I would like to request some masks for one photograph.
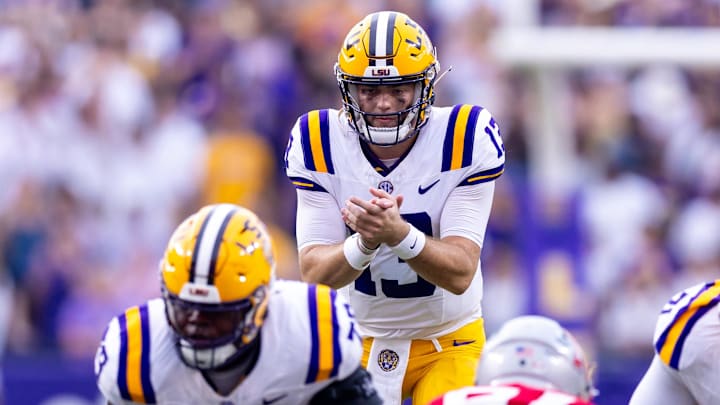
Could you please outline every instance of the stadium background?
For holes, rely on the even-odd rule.
[[[6,404],[99,404],[92,373],[93,353],[107,321],[121,310],[158,294],[157,263],[173,225],[204,202],[231,201],[251,207],[270,223],[280,251],[280,274],[289,278],[298,278],[294,240],[294,190],[283,175],[282,160],[287,134],[298,114],[340,104],[332,67],[347,28],[368,12],[390,8],[408,13],[430,32],[444,67],[454,66],[437,87],[437,104],[474,103],[490,109],[499,121],[507,153],[507,172],[497,183],[495,202],[482,257],[486,287],[485,312],[489,334],[505,319],[525,312],[552,315],[577,334],[597,365],[598,404],[625,404],[652,356],[652,336],[656,314],[672,293],[697,282],[717,278],[720,255],[720,83],[716,42],[720,2],[713,0],[431,0],[423,1],[223,0],[0,1],[0,348]],[[651,38],[622,53],[618,50],[644,32]],[[600,32],[599,42],[584,43],[585,33]],[[695,42],[673,43],[689,32]]]

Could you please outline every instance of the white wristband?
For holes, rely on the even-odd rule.
[[[346,238],[343,247],[344,255],[347,261],[354,270],[362,271],[366,269],[377,254],[379,249],[369,250],[362,246],[361,245],[360,234],[356,233]],[[365,253],[369,251],[371,253]]]
[[[426,235],[410,224],[410,230],[407,235],[399,244],[389,247],[401,260],[408,260],[413,258],[420,254],[424,247],[426,242]]]

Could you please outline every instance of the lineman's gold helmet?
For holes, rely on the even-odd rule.
[[[163,296],[165,301],[167,318],[176,336],[180,356],[188,366],[205,370],[221,367],[239,358],[256,338],[263,323],[275,269],[272,243],[265,226],[250,210],[231,204],[207,205],[183,221],[175,231],[170,240],[160,267]]]

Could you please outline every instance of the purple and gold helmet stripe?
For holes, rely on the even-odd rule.
[[[369,34],[369,51],[368,49],[369,66],[392,66],[393,64],[395,24],[397,13],[391,12],[381,12],[373,15],[371,19]]]
[[[390,57],[386,61],[387,66],[393,65],[393,60],[392,56],[395,54],[394,45],[395,23],[397,14],[393,12],[389,13],[386,31],[385,42],[386,40],[385,53]]]
[[[369,48],[368,52],[369,62],[369,66],[376,66],[376,61],[374,58],[377,53],[377,48],[376,44],[377,40],[377,32],[378,18],[379,14],[374,14],[371,18],[370,28],[369,35],[370,33],[369,42]]]
[[[328,287],[319,285],[311,285],[308,289],[308,303],[310,319],[311,345],[311,355],[306,380],[306,384],[322,381],[337,375],[342,358],[339,340],[339,325],[335,306],[336,292]]]
[[[203,222],[198,233],[197,239],[195,241],[195,245],[193,251],[189,273],[189,281],[194,283],[195,275],[195,271],[197,264],[197,260],[199,248],[199,242],[203,235],[204,235],[206,226],[207,226],[208,220],[212,212],[210,211],[203,220]]]
[[[150,378],[150,331],[147,305],[130,308],[118,317],[120,332],[120,351],[117,380],[118,387],[122,397],[127,400],[139,403],[155,404],[155,395]]]
[[[686,338],[698,320],[706,313],[720,302],[720,280],[715,280],[717,281],[708,283],[690,300],[686,306],[678,311],[674,319],[657,340],[655,348],[662,361],[673,369],[678,369],[681,355]]]
[[[495,168],[487,170],[482,171],[471,175],[464,179],[458,186],[465,186],[483,183],[494,180],[501,176],[504,171],[504,164]]]
[[[472,157],[475,133],[475,129],[479,115],[482,110],[482,107],[470,105],[456,105],[452,110],[449,119],[443,146],[443,157],[441,170],[446,171],[455,170],[472,165]]]
[[[195,244],[190,272],[190,282],[207,285],[212,285],[214,279],[214,275],[219,247],[223,239],[223,235],[230,219],[234,215],[237,210],[235,206],[228,204],[221,204],[211,209],[204,219],[197,237]]]
[[[330,133],[328,115],[328,110],[314,110],[300,117],[301,144],[303,151],[305,165],[308,170],[327,173],[334,174],[334,169],[330,147]]]
[[[223,241],[223,236],[230,220],[237,210],[233,209],[226,214],[224,218],[218,231],[217,237],[215,238],[212,252],[210,265],[208,269],[208,273],[207,282],[210,286],[214,284],[214,279],[215,271],[217,267],[217,259],[220,247]]]

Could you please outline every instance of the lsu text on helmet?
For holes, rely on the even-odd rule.
[[[184,220],[173,233],[160,266],[162,289],[168,321],[174,331],[180,356],[188,366],[203,370],[216,369],[240,360],[254,342],[264,321],[271,285],[274,279],[275,265],[272,243],[265,226],[254,213],[244,208],[229,204],[207,205]]]
[[[495,335],[489,339],[480,362],[476,379],[477,385],[492,385],[512,383],[520,383],[543,389],[551,388],[589,400],[598,393],[592,382],[592,374],[583,350],[570,333],[557,322],[549,318],[533,315],[514,318],[506,322]]]
[[[427,121],[431,106],[434,100],[434,85],[438,75],[439,67],[435,49],[426,33],[421,26],[405,14],[392,11],[383,11],[367,15],[349,31],[341,48],[335,68],[336,77],[340,88],[344,109],[351,126],[363,140],[373,144],[387,146],[396,144],[413,137]],[[398,85],[401,84],[415,84],[414,97],[410,105],[405,109],[387,114],[370,113],[362,111],[358,102],[358,86]],[[397,118],[396,127],[381,127],[371,126],[367,119],[372,116]]]

